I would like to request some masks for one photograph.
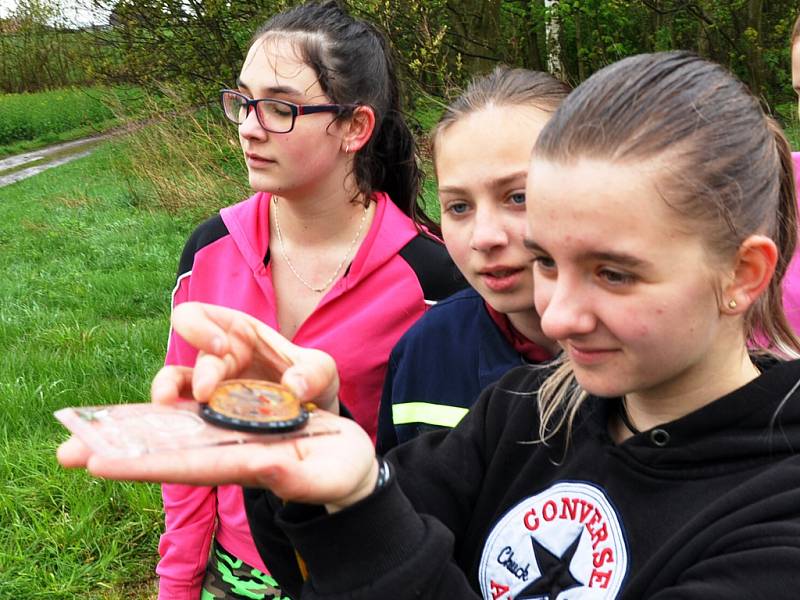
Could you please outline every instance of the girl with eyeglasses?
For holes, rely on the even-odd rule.
[[[380,408],[377,446],[380,453],[425,431],[457,424],[478,397],[481,391],[515,366],[546,361],[559,352],[557,344],[543,336],[533,301],[533,286],[529,253],[522,244],[526,228],[525,185],[531,150],[541,129],[570,90],[568,86],[546,73],[498,66],[493,72],[475,78],[465,91],[447,108],[431,135],[441,214],[442,237],[451,256],[471,287],[437,304],[401,338],[391,355]]]
[[[254,196],[222,211],[198,227],[185,245],[173,298],[174,308],[187,301],[200,301],[241,310],[266,323],[297,344],[324,350],[335,358],[342,383],[339,396],[361,426],[375,437],[378,405],[389,352],[402,333],[421,316],[428,306],[464,285],[441,243],[424,232],[439,232],[417,205],[420,179],[414,139],[402,115],[397,77],[387,41],[371,24],[351,18],[336,2],[311,2],[276,15],[255,33],[234,90],[223,90],[220,99],[225,116],[236,124]],[[249,532],[240,486],[196,487],[166,484],[163,488],[166,528],[159,545],[160,598],[164,600],[210,598],[280,598],[283,594],[257,552]],[[191,370],[197,351],[172,332],[165,363]]]
[[[431,598],[588,598],[609,599],[793,598],[800,584],[800,344],[781,309],[781,282],[797,242],[797,210],[791,153],[784,135],[742,83],[721,67],[683,51],[634,56],[602,69],[576,88],[546,124],[535,145],[527,182],[528,246],[534,258],[534,294],[543,332],[565,348],[559,365],[516,368],[486,392],[455,429],[418,436],[377,460],[367,434],[354,421],[330,415],[340,433],[273,445],[229,448],[211,465],[208,450],[176,453],[171,463],[155,457],[127,461],[94,456],[74,438],[59,449],[61,463],[111,478],[196,483],[231,481],[272,490],[248,493],[248,514],[255,538],[292,598]],[[170,405],[182,391],[205,401],[217,381],[263,361],[247,353],[268,338],[309,368],[307,396],[337,411],[333,360],[295,347],[246,314],[191,303],[174,311],[173,326],[204,353],[205,373],[183,374],[167,366],[153,379],[153,402]],[[297,568],[293,548],[306,560],[307,576]]]

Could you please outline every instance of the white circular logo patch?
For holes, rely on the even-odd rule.
[[[479,579],[483,596],[487,600],[541,600],[612,599],[617,597],[627,573],[628,563],[628,549],[617,513],[602,490],[595,485],[579,482],[562,482],[520,502],[506,513],[489,533],[480,562]]]

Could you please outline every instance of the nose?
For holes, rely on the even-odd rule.
[[[500,215],[494,210],[487,209],[477,211],[474,222],[470,243],[470,247],[474,250],[481,252],[487,252],[493,249],[507,245],[509,243],[509,239],[504,222]]]
[[[536,308],[540,315],[542,332],[549,338],[560,341],[588,334],[594,331],[597,325],[597,318],[593,309],[591,294],[579,282],[564,275],[555,275],[551,277],[543,277],[534,270],[534,296]]]
[[[244,121],[239,126],[239,133],[242,138],[264,140],[267,136],[267,131],[259,124],[255,108],[251,107]]]

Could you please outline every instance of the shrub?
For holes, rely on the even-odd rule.
[[[188,212],[197,219],[215,212],[220,208],[243,199],[251,194],[238,140],[237,128],[224,120],[218,109],[209,107],[194,108],[167,90],[166,99],[160,98],[148,101],[150,113],[155,116],[150,124],[133,134],[130,139],[130,150],[120,164],[120,169],[128,184],[130,193],[140,205],[161,208],[173,213]]]

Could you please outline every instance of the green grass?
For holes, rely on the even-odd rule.
[[[105,88],[100,86],[80,89],[62,89],[44,92],[0,95],[0,157],[10,155],[55,143],[84,137],[110,128],[122,122],[116,115],[123,109],[126,115],[141,116],[144,104],[144,97],[139,89],[132,87]]]
[[[432,96],[424,95],[420,95],[415,99],[414,108],[412,115],[412,121],[417,123],[420,130],[426,132],[430,131],[437,123],[448,104],[443,99]]]
[[[423,160],[422,167],[425,172],[425,176],[421,192],[423,210],[433,219],[437,222],[440,222],[440,207],[438,197],[437,186],[433,166],[429,160]]]
[[[0,259],[4,272],[0,284],[0,476],[0,527],[4,533],[0,546],[0,598],[50,599],[75,598],[101,599],[153,597],[157,543],[163,520],[158,486],[107,482],[88,477],[84,472],[63,470],[55,461],[55,448],[67,435],[51,414],[64,406],[147,401],[150,378],[162,363],[168,329],[169,296],[181,247],[192,225],[186,217],[139,209],[115,173],[117,157],[126,153],[124,142],[106,144],[93,155],[0,190]]]

